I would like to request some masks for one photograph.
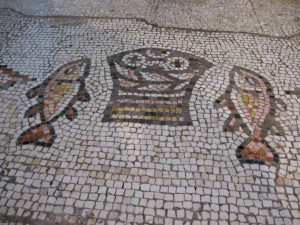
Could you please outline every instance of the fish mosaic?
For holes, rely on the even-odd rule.
[[[166,125],[192,125],[189,110],[189,102],[192,91],[197,81],[213,64],[202,58],[196,57],[194,55],[178,51],[159,48],[143,48],[124,52],[108,57],[108,63],[109,63],[114,86],[111,98],[104,112],[103,122],[112,122],[110,121]]]
[[[271,84],[262,76],[250,70],[236,66],[231,71],[229,75],[230,79],[230,83],[223,95],[216,100],[216,106],[221,107],[227,107],[231,112],[224,125],[224,131],[235,131],[240,128],[249,136],[238,148],[236,154],[241,163],[250,163],[276,165],[279,163],[279,157],[276,152],[265,139],[269,134],[276,135],[284,135],[284,130],[275,119],[276,111],[280,109],[279,104],[286,109],[286,104],[281,100],[275,98]]]
[[[18,83],[23,84],[29,83],[27,82],[29,81],[33,81],[36,79],[29,79],[29,77],[25,75],[21,75],[17,72],[16,72],[11,69],[6,66],[8,65],[0,65],[0,90],[6,90],[12,87]]]
[[[53,124],[57,119],[65,115],[67,119],[72,120],[77,116],[78,112],[73,106],[77,101],[82,101],[86,102],[90,100],[90,96],[85,87],[85,80],[89,73],[90,67],[90,59],[81,59],[66,64],[57,69],[55,73],[47,79],[41,84],[29,90],[26,94],[28,99],[37,98],[37,104],[29,108],[25,113],[25,117],[30,118],[39,114],[41,122],[34,126],[23,132],[17,140],[17,145],[22,145],[32,143],[43,146],[51,146],[56,138],[55,132]]]

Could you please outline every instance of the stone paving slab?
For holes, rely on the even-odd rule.
[[[141,19],[71,16],[54,16],[28,15],[12,9],[0,9],[0,42],[1,46],[0,71],[0,132],[0,219],[3,224],[300,224],[299,205],[299,156],[300,152],[299,117],[300,82],[299,75],[299,37],[277,37],[239,32],[224,32],[155,26]]]
[[[274,35],[279,36],[284,34],[289,35],[295,34],[299,34],[300,18],[299,20],[300,10],[300,2],[296,0],[263,0],[265,1],[257,0],[252,0],[253,9],[258,19],[264,34],[272,33]],[[289,26],[279,25],[283,23],[289,24]]]
[[[258,33],[264,33],[256,16],[254,11],[252,10],[252,6],[249,0],[235,1],[223,1],[218,0],[208,1],[196,1],[166,0],[168,1],[163,1],[159,4],[156,16],[156,23],[163,26],[185,27],[190,28],[199,28],[199,27],[210,30],[219,30],[242,31]]]
[[[85,16],[111,17],[132,18],[142,18],[146,20],[150,23],[165,27],[176,27],[200,29],[224,31],[238,31],[278,36],[292,36],[300,34],[300,2],[297,0],[203,0],[127,0],[123,1],[113,0],[33,0],[0,0],[0,7],[4,7],[13,8],[28,14],[39,15],[62,15]]]

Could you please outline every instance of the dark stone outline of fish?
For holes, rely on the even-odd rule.
[[[245,139],[243,143],[237,148],[236,153],[237,158],[239,159],[241,163],[261,164],[262,165],[267,163],[265,161],[248,159],[243,159],[242,152],[251,142],[260,142],[265,145],[268,150],[273,154],[274,161],[275,165],[279,163],[279,156],[277,152],[269,144],[264,138],[269,134],[281,136],[285,133],[283,128],[280,125],[275,119],[276,110],[280,110],[281,109],[277,106],[278,102],[285,109],[287,108],[286,104],[280,99],[276,98],[271,85],[268,80],[259,74],[245,68],[237,66],[234,66],[229,74],[230,82],[224,94],[219,97],[215,102],[215,105],[217,108],[227,106],[231,112],[229,116],[226,120],[224,126],[224,132],[231,131],[231,132],[236,131],[241,127],[242,129],[249,137]],[[246,123],[242,119],[233,102],[230,97],[232,90],[236,84],[234,80],[235,73],[243,70],[252,74],[263,81],[263,82],[266,87],[266,94],[268,95],[270,103],[270,107],[269,112],[261,126],[261,133],[263,137],[258,138],[250,131]],[[235,118],[236,119],[235,126],[230,126],[230,122]],[[276,128],[278,132],[275,131],[273,127],[277,127]],[[221,103],[225,100],[225,104]]]
[[[29,108],[25,113],[25,117],[32,117],[38,114],[40,115],[41,123],[29,128],[21,134],[17,140],[17,144],[20,145],[31,144],[31,143],[42,146],[49,147],[53,144],[56,137],[55,131],[52,123],[62,116],[66,116],[66,118],[72,121],[77,115],[77,110],[72,106],[78,101],[82,101],[87,102],[90,100],[90,96],[85,88],[85,78],[89,75],[91,63],[91,60],[87,58],[82,59],[70,62],[61,66],[49,77],[45,81],[39,85],[29,90],[26,94],[27,98],[29,99],[37,97],[38,103]],[[73,96],[73,97],[69,102],[67,106],[58,114],[52,118],[48,122],[46,120],[43,108],[44,100],[45,89],[51,80],[62,68],[66,66],[81,61],[86,63],[83,74],[75,81],[80,83],[77,94]],[[30,141],[22,141],[23,137],[33,131],[43,127],[45,124],[49,130],[51,137],[50,141],[46,142],[42,142],[38,141],[40,139],[34,139]],[[68,110],[72,110],[74,114],[73,116],[68,115],[67,112]]]
[[[21,80],[21,83],[25,84],[29,81],[36,81],[36,79],[34,78],[30,79],[27,75],[20,75],[20,73],[15,71],[12,69],[8,68],[8,66],[6,65],[0,65],[0,69],[3,73],[7,73],[11,76],[8,76],[12,78],[17,78],[17,80],[13,81],[14,80],[10,80],[5,83],[1,86],[0,85],[0,90],[6,90],[11,87],[12,87],[16,84]]]

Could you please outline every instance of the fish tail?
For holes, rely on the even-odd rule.
[[[17,144],[20,145],[34,143],[38,145],[44,146],[48,146],[50,147],[53,143],[56,136],[55,133],[53,126],[49,123],[42,123],[30,128],[22,133],[17,140]]]
[[[271,165],[276,164],[279,162],[279,157],[275,150],[268,144],[268,142],[263,139],[253,138],[249,138],[244,141],[238,148],[236,153],[238,158],[241,162],[242,163],[263,164],[267,164]]]

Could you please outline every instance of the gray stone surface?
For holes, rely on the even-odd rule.
[[[150,23],[165,27],[177,27],[201,29],[238,32],[246,32],[277,36],[291,36],[299,34],[300,28],[300,2],[296,0],[201,0],[127,0],[123,1],[113,0],[16,0],[0,0],[0,7],[9,7],[19,10],[28,14],[39,15],[69,15],[84,16],[138,18],[146,19]]]

